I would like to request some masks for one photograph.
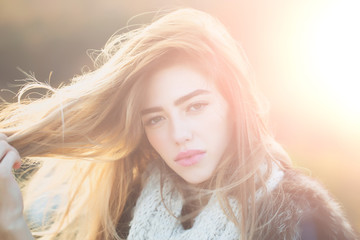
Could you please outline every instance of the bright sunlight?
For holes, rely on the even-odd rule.
[[[310,63],[313,69],[318,84],[320,84],[319,89],[323,90],[323,94],[327,94],[329,98],[333,101],[333,107],[347,118],[354,118],[360,121],[360,25],[360,16],[359,12],[360,8],[360,1],[354,0],[330,1],[327,7],[322,10],[312,22],[309,34]]]

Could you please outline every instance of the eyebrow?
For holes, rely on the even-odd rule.
[[[196,96],[204,94],[208,94],[210,92],[207,90],[202,89],[198,89],[194,91],[181,97],[174,101],[174,105],[179,105]],[[161,107],[150,107],[152,108],[148,108],[141,111],[141,115],[149,114],[150,113],[162,111],[164,109]]]

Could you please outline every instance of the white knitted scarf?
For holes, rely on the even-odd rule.
[[[241,234],[234,224],[227,218],[222,209],[214,194],[210,199],[208,203],[194,220],[192,228],[184,230],[179,220],[172,216],[164,205],[161,199],[160,178],[160,171],[154,168],[151,174],[137,201],[134,211],[134,215],[130,225],[130,230],[128,240],[198,240],[213,239],[226,240],[239,239]],[[179,192],[174,191],[174,184],[170,181],[165,181],[163,188],[163,197],[166,205],[176,217],[180,216],[183,203],[183,200]],[[276,187],[283,177],[283,172],[274,163],[272,173],[266,184],[267,190],[271,191]],[[230,203],[235,213],[239,211],[239,204],[234,200],[230,198]],[[256,192],[256,198],[263,193]]]

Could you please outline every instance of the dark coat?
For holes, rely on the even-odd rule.
[[[262,216],[258,216],[259,221],[257,230],[254,239],[259,240],[296,240],[300,239],[305,240],[335,240],[350,239],[348,240],[358,239],[358,237],[346,219],[339,205],[320,184],[306,176],[294,170],[286,170],[284,177],[279,186],[272,191],[266,201],[259,201],[258,206],[259,212],[265,212]],[[271,204],[270,210],[264,211],[260,210],[269,209],[269,204]]]

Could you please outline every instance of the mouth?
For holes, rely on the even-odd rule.
[[[180,165],[185,167],[193,165],[199,162],[205,156],[206,152],[202,150],[188,150],[184,152],[180,152],[175,159],[175,162]]]

